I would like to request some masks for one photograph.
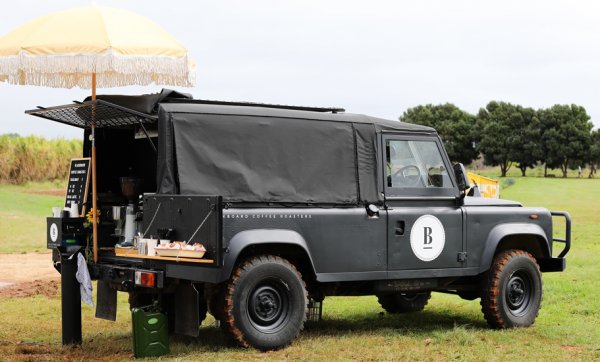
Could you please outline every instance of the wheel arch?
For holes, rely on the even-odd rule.
[[[479,272],[481,273],[490,269],[494,256],[499,252],[511,249],[517,249],[526,251],[533,255],[536,259],[550,258],[550,251],[548,241],[545,232],[539,225],[533,224],[522,224],[512,223],[506,224],[498,225],[491,230],[486,241],[486,246],[482,255]]]
[[[228,248],[228,252],[225,257],[223,272],[221,280],[228,280],[236,264],[250,256],[263,254],[276,255],[286,259],[295,265],[302,275],[309,280],[315,280],[315,270],[313,261],[310,255],[309,249],[305,239],[297,232],[292,230],[278,229],[254,229],[242,231],[234,235],[230,241]]]

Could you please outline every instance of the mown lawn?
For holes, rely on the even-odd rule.
[[[544,206],[556,210],[568,210],[573,218],[573,247],[568,256],[567,272],[544,274],[544,300],[538,319],[532,328],[499,331],[488,329],[480,311],[479,301],[464,301],[455,296],[435,294],[424,312],[410,315],[391,315],[383,313],[374,297],[338,297],[325,299],[323,322],[307,326],[299,339],[286,349],[267,353],[240,349],[232,345],[214,325],[214,319],[207,317],[198,339],[173,337],[171,341],[172,353],[165,360],[347,360],[420,360],[529,361],[600,360],[600,186],[600,180],[524,178],[514,177],[512,185],[501,190],[503,198],[515,199],[526,205]],[[84,344],[79,348],[63,348],[60,344],[60,301],[58,297],[0,298],[0,359],[48,360],[65,359],[124,360],[132,358],[129,314],[125,296],[119,295],[118,321],[114,323],[95,319],[91,308],[83,306]],[[0,237],[0,249],[8,241]]]
[[[64,196],[54,196],[45,193],[67,188],[61,183],[34,183],[21,186],[0,184],[0,253],[41,252],[46,250],[46,218],[52,214],[52,207],[59,206],[64,206]]]

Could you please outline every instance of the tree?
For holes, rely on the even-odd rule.
[[[511,160],[517,163],[517,167],[521,170],[522,176],[525,177],[527,168],[533,168],[543,156],[542,146],[540,141],[541,133],[541,124],[537,112],[531,108],[524,108],[520,106],[516,106],[516,110],[520,114],[522,118],[521,122],[522,126],[513,130],[513,138],[511,142],[512,147]]]
[[[525,177],[527,167],[533,167],[541,156],[541,151],[538,142],[540,133],[537,113],[532,109],[504,102],[491,101],[485,108],[479,110],[477,120],[478,150],[484,154],[484,163],[495,166],[500,166],[501,176],[504,177],[515,161]]]
[[[401,121],[416,124],[432,127],[436,129],[442,140],[449,157],[452,162],[459,162],[465,164],[469,164],[478,157],[478,153],[473,146],[474,138],[473,134],[475,123],[475,117],[450,103],[438,105],[427,104],[408,109],[400,118]]]
[[[591,137],[591,146],[589,151],[588,162],[590,169],[590,173],[588,177],[590,178],[594,177],[597,167],[600,162],[600,129],[599,129],[592,132]]]
[[[592,140],[591,131],[593,127],[589,116],[583,107],[572,104],[573,105],[555,105],[551,108],[539,111],[541,124],[543,129],[541,137],[544,151],[544,160],[547,167],[554,168],[559,167],[563,173],[563,177],[567,177],[567,173],[569,168],[573,169],[586,163],[589,159]]]

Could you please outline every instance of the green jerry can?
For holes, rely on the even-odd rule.
[[[169,343],[168,320],[166,315],[155,310],[144,311],[144,308],[132,308],[132,315],[133,352],[136,358],[151,357],[158,357],[169,353]]]

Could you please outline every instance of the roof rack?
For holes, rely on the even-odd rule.
[[[95,128],[114,127],[154,123],[157,121],[157,115],[144,113],[102,100],[90,101],[81,102],[75,101],[71,104],[49,107],[38,107],[37,109],[24,111],[24,113],[84,129],[90,129],[94,123]],[[329,112],[334,113],[345,112],[344,108],[324,107],[310,107],[270,104],[247,102],[235,102],[208,100],[178,99],[164,99],[162,103],[178,103],[241,106],[296,110],[318,112]]]
[[[181,99],[165,99],[162,103],[178,103],[201,104],[216,105],[239,106],[269,108],[293,110],[320,112],[325,112],[338,113],[345,112],[345,108],[331,107],[315,107],[301,106],[285,105],[261,103],[249,102],[242,102],[220,101],[214,100],[192,99]]]
[[[78,102],[76,101],[72,104],[50,107],[38,107],[37,109],[25,111],[25,113],[31,115],[43,118],[81,128],[91,128],[94,123],[96,128],[114,127],[152,123],[156,122],[157,116],[139,112],[108,102],[101,100],[92,101]]]

